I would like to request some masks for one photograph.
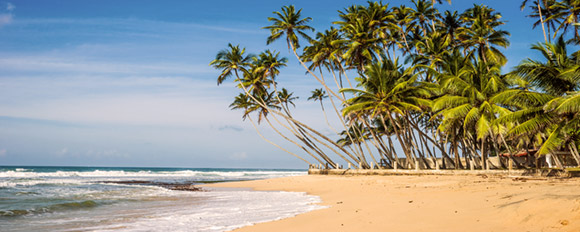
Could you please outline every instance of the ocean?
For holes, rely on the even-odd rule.
[[[320,198],[301,193],[270,191],[252,191],[248,189],[202,189],[203,191],[170,190],[175,187],[187,187],[191,184],[224,181],[254,180],[280,177],[306,175],[306,171],[294,170],[183,168],[130,168],[108,167],[30,167],[0,166],[0,230],[5,232],[10,231],[226,231],[256,223],[281,219],[314,210],[322,207],[315,204],[320,202]]]

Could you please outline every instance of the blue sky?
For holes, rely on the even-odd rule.
[[[137,0],[133,1],[53,0],[14,0],[0,2],[0,165],[68,165],[103,166],[227,167],[284,168],[305,168],[303,163],[261,140],[248,123],[242,122],[240,112],[230,111],[227,107],[237,93],[232,83],[216,86],[217,71],[207,65],[229,42],[240,44],[254,53],[267,49],[274,49],[290,59],[289,67],[284,69],[279,79],[281,84],[300,95],[296,116],[328,133],[322,117],[307,117],[320,113],[318,104],[305,101],[315,82],[307,76],[281,42],[266,47],[265,40],[269,33],[259,28],[267,25],[267,17],[284,5],[293,4],[303,9],[303,15],[313,17],[312,25],[319,30],[327,29],[337,18],[337,11],[355,3],[363,4],[367,1],[172,1]],[[484,3],[501,12],[507,22],[504,28],[512,33],[510,40],[512,44],[506,51],[509,67],[518,64],[522,59],[535,55],[529,48],[531,44],[542,40],[541,29],[532,30],[531,21],[519,8],[520,1],[453,1],[453,5],[443,4],[440,9],[452,8],[460,12],[474,3]],[[384,1],[394,5],[405,4],[410,5],[410,1]],[[262,127],[264,134],[274,136],[268,128]]]

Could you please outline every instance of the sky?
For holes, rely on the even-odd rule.
[[[241,112],[229,110],[229,105],[238,91],[230,80],[218,87],[215,82],[219,72],[208,65],[219,50],[226,48],[228,43],[238,44],[254,54],[267,49],[276,50],[289,59],[289,64],[278,77],[279,85],[288,88],[301,98],[297,102],[296,117],[330,135],[322,116],[318,103],[306,101],[309,93],[317,83],[304,72],[282,42],[266,45],[267,30],[260,29],[268,24],[267,17],[285,5],[291,4],[303,9],[303,15],[313,17],[312,26],[321,31],[331,26],[338,18],[337,11],[354,4],[365,4],[367,1],[341,1],[319,0],[315,1],[219,0],[210,1],[106,0],[0,0],[0,165],[101,166],[148,167],[306,168],[306,164],[260,139],[249,122],[242,121]],[[511,33],[511,46],[504,50],[509,60],[505,72],[525,58],[538,56],[528,48],[543,39],[540,28],[532,30],[532,22],[519,8],[521,1],[462,1],[439,5],[440,12],[451,8],[460,12],[474,4],[484,3],[500,12],[507,22],[503,29]],[[259,128],[266,136],[295,152],[301,153],[291,145],[279,140],[269,128],[263,125]],[[411,5],[410,1],[384,1],[392,6],[402,4]]]

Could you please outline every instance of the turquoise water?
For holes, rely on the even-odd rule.
[[[169,184],[189,185],[205,182],[250,180],[302,175],[307,173],[303,170],[229,169],[195,168],[131,168],[109,167],[0,167],[0,227],[2,231],[160,231],[164,230],[179,231],[223,231],[258,222],[274,220],[319,208],[314,203],[319,202],[319,198],[301,193],[273,192],[261,192],[242,190],[211,189],[200,192],[170,190],[162,186]]]

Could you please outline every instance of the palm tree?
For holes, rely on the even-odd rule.
[[[351,121],[351,122],[347,129],[342,131],[343,132],[338,133],[340,137],[336,142],[342,146],[349,147],[355,154],[359,154],[360,158],[361,166],[366,167],[370,167],[364,156],[364,152],[362,147],[364,142],[366,145],[366,140],[370,140],[370,136],[368,130],[363,124],[355,121]],[[354,144],[355,148],[352,148]]]
[[[282,150],[307,163],[309,166],[313,164],[296,154],[287,150],[279,145],[264,137],[256,125],[251,118],[250,113],[257,111],[261,108],[255,103],[244,93],[240,93],[239,95],[235,97],[234,102],[230,106],[231,110],[238,109],[245,110],[242,117],[245,121],[246,118],[249,119],[253,127],[261,138],[265,141]],[[264,111],[262,109],[259,114],[262,115]]]
[[[408,56],[408,59],[413,61],[413,65],[419,65],[422,67],[428,67],[434,69],[436,72],[444,62],[444,58],[450,51],[450,42],[447,37],[443,35],[438,32],[428,34],[423,40],[416,43],[415,48],[418,52],[417,54],[412,54]],[[424,81],[431,82],[431,75],[427,75]]]
[[[533,25],[534,29],[537,25],[541,25],[543,33],[544,38],[546,43],[551,42],[551,36],[550,30],[553,29],[555,30],[555,23],[558,19],[551,17],[555,14],[554,7],[549,7],[555,4],[555,0],[536,0],[530,3],[531,14],[528,15],[528,17],[539,18]],[[520,9],[523,11],[529,0],[523,0]],[[548,30],[548,32],[545,31]]]
[[[572,39],[569,41],[577,43],[576,44],[580,43],[580,34],[578,30],[578,25],[579,21],[578,17],[580,16],[580,1],[576,0],[561,0],[556,2],[549,7],[555,12],[548,19],[552,20],[553,19],[557,19],[561,21],[559,26],[555,32],[556,34],[559,30],[563,30],[562,34],[565,34],[572,25],[574,34]]]
[[[531,48],[538,51],[543,55],[545,62],[533,60],[529,59],[523,62],[515,68],[514,72],[522,77],[541,91],[557,96],[562,96],[568,92],[580,90],[580,78],[578,78],[578,68],[580,68],[580,61],[578,52],[571,55],[568,54],[566,44],[561,35],[556,43],[536,44]]]
[[[451,45],[455,46],[454,47],[458,45],[460,41],[458,40],[457,35],[458,31],[460,31],[463,26],[463,22],[460,18],[457,12],[457,11],[452,12],[448,11],[445,11],[444,14],[441,19],[441,23],[439,24],[439,28],[436,30],[442,32]]]
[[[580,92],[575,92],[575,93],[553,99],[545,105],[544,110],[557,116],[557,123],[552,125],[549,131],[549,135],[538,151],[538,155],[543,155],[564,148],[566,144],[571,153],[576,160],[578,166],[580,166],[580,158],[576,149],[577,145],[580,140],[580,132],[578,129],[580,126]]]
[[[312,94],[307,100],[319,101],[327,124],[332,130],[336,131],[330,124],[322,101],[324,100],[322,99],[328,98],[328,96],[325,91],[321,88],[311,91]]]
[[[279,52],[267,50],[258,55],[253,57],[253,63],[256,68],[252,71],[257,72],[262,72],[265,76],[269,76],[273,82],[275,78],[280,72],[280,68],[287,66],[287,58],[279,58]]]
[[[407,35],[411,30],[414,26],[412,23],[413,19],[411,16],[413,9],[403,5],[399,7],[395,7],[392,9],[394,17],[395,22],[392,29],[396,32],[395,39],[399,39],[399,47],[405,52],[402,54],[411,53],[411,48],[407,40]],[[401,42],[402,39],[402,44]]]
[[[269,29],[271,34],[267,40],[268,44],[279,39],[284,35],[286,35],[286,39],[288,46],[292,51],[298,60],[304,68],[324,86],[326,91],[338,97],[326,84],[325,82],[312,72],[299,56],[296,50],[299,46],[298,37],[296,33],[309,41],[313,40],[304,31],[315,31],[311,26],[305,25],[312,19],[309,17],[305,18],[301,18],[301,9],[296,12],[294,5],[282,7],[282,13],[278,12],[272,12],[278,17],[269,17],[268,20],[274,24],[263,28],[265,29]]]
[[[412,0],[413,5],[414,3],[415,9],[411,13],[411,17],[421,29],[423,33],[422,36],[427,36],[428,30],[435,31],[435,21],[438,17],[439,14],[433,3],[426,0]],[[431,28],[429,28],[429,23],[431,23]]]
[[[324,67],[328,72],[334,69],[338,66],[339,58],[341,55],[341,50],[340,46],[333,41],[342,40],[341,35],[337,29],[331,26],[331,28],[322,32],[317,32],[315,39],[310,41],[311,45],[305,48],[301,58],[307,62],[312,62],[308,69],[316,70],[317,68],[320,69]]]
[[[281,102],[275,100],[276,96],[274,92],[269,92],[268,87],[274,82],[270,79],[267,80],[269,69],[265,69],[257,70],[261,67],[255,63],[260,59],[254,59],[254,63],[248,63],[253,56],[244,56],[245,49],[239,49],[239,46],[229,45],[230,50],[223,50],[219,52],[215,59],[209,64],[218,69],[222,69],[222,72],[218,78],[218,83],[222,82],[233,73],[237,76],[238,86],[244,90],[245,96],[251,99],[252,105],[248,112],[258,112],[258,124],[265,118],[273,129],[276,128],[268,121],[266,116],[270,113],[280,116],[312,132],[337,147],[341,147],[322,134],[286,115],[278,111],[280,107],[276,105]],[[336,166],[336,163],[329,159],[325,160],[333,166]],[[265,138],[260,134],[263,139],[274,145],[277,145]],[[243,71],[243,77],[240,78],[238,71]],[[348,155],[353,156],[345,150],[342,150]],[[346,158],[339,154],[345,160],[350,163]],[[332,150],[332,148],[325,144],[328,147]],[[327,157],[322,154],[323,158]]]
[[[461,66],[446,66],[447,69],[441,77],[441,84],[446,94],[436,99],[433,105],[433,111],[443,117],[439,130],[452,134],[456,132],[458,125],[462,125],[465,137],[479,140],[482,145],[478,148],[481,152],[483,160],[483,166],[485,167],[488,154],[489,140],[493,140],[498,132],[498,129],[493,127],[492,123],[497,117],[507,113],[507,109],[500,107],[490,100],[494,95],[507,88],[504,78],[500,73],[497,65],[490,67],[480,62],[474,64],[467,62],[456,53],[454,57],[449,57],[457,60]],[[472,142],[472,150],[474,150],[477,143]],[[461,67],[458,71],[457,67]]]
[[[410,110],[422,111],[422,106],[430,104],[422,97],[426,97],[430,94],[416,82],[417,76],[410,73],[409,69],[403,71],[396,61],[385,60],[381,63],[377,63],[367,66],[364,76],[358,79],[360,85],[364,89],[343,89],[340,91],[354,94],[353,98],[347,100],[348,106],[343,109],[343,115],[355,115],[364,114],[371,118],[379,117],[384,124],[388,119],[395,129],[395,133],[408,160],[413,160],[410,149],[412,147],[403,138],[402,125],[400,120],[405,118]],[[350,118],[357,118],[356,116]]]
[[[568,148],[580,164],[580,158],[577,153],[576,146],[578,140],[577,131],[579,116],[578,111],[580,83],[580,63],[577,52],[572,55],[568,55],[565,41],[561,35],[556,43],[535,44],[531,48],[542,53],[546,62],[536,61],[529,59],[523,62],[514,69],[513,74],[517,75],[538,88],[542,93],[534,93],[524,100],[516,99],[516,103],[534,103],[527,107],[523,107],[502,121],[514,121],[519,124],[509,131],[515,135],[542,135],[542,139],[538,142],[539,148],[538,155],[543,155],[556,150],[564,148],[568,143]]]
[[[507,142],[511,143],[511,147],[514,147],[519,150],[528,150],[538,148],[542,144],[546,137],[546,132],[550,130],[550,126],[557,123],[557,116],[544,110],[544,105],[556,97],[549,94],[531,91],[529,83],[522,79],[517,75],[512,74],[508,76],[513,79],[518,79],[517,88],[512,88],[501,92],[495,95],[491,100],[493,102],[509,109],[513,110],[494,121],[495,125],[505,126],[506,131],[500,135],[509,153],[513,154]]]
[[[310,92],[313,94],[306,100],[310,100],[319,101],[321,102],[321,107],[324,108],[322,104],[322,100],[326,98],[328,98],[325,91],[321,88],[317,89],[316,89]]]
[[[234,46],[230,43],[228,45],[229,49],[226,49],[219,51],[214,60],[210,62],[210,65],[217,69],[221,69],[222,73],[218,77],[217,82],[219,86],[222,82],[233,74],[239,79],[238,71],[247,72],[247,69],[251,63],[252,55],[244,55],[245,51],[245,48],[240,49],[238,45]]]
[[[295,107],[294,100],[296,100],[300,97],[294,96],[293,97],[293,93],[288,91],[286,88],[282,88],[278,93],[278,95],[277,97],[280,102],[280,104],[288,110],[289,108],[289,104],[290,104]]]
[[[361,18],[357,18],[355,22],[349,22],[342,24],[340,30],[343,31],[345,38],[332,43],[345,47],[344,53],[341,57],[349,68],[355,68],[360,71],[364,70],[364,65],[368,64],[377,59],[377,55],[381,49],[380,38],[375,38],[372,33],[372,28],[370,24]]]
[[[369,2],[369,7],[358,6],[345,9],[345,12],[340,12],[340,17],[343,21],[338,21],[333,23],[340,25],[339,29],[343,34],[343,38],[332,43],[339,44],[345,49],[342,58],[348,67],[355,68],[360,72],[364,70],[364,66],[377,59],[380,59],[380,55],[383,48],[383,39],[386,38],[385,28],[393,16],[388,12],[388,6],[381,3]]]
[[[268,20],[274,24],[263,28],[270,30],[271,34],[267,39],[267,45],[279,39],[284,35],[286,36],[286,40],[288,45],[288,49],[294,50],[300,47],[298,36],[299,35],[305,39],[311,40],[310,36],[304,32],[307,31],[313,31],[315,30],[311,27],[305,24],[313,19],[309,17],[301,18],[301,13],[302,9],[296,11],[294,5],[282,7],[282,12],[272,12],[278,17],[269,17]]]
[[[437,3],[442,4],[442,0],[432,0],[432,4],[435,5],[435,3]],[[451,4],[451,0],[445,0],[449,3],[447,4]]]
[[[501,20],[501,14],[494,12],[496,10],[483,5],[474,5],[474,7],[466,10],[461,16],[463,21],[467,23],[466,27],[462,29],[459,35],[460,39],[462,40],[466,50],[477,49],[479,57],[483,60],[484,64],[490,65],[490,62],[501,65],[504,65],[507,61],[505,56],[496,46],[507,48],[510,44],[507,38],[510,34],[506,31],[502,30],[496,30],[496,27],[504,24]]]

